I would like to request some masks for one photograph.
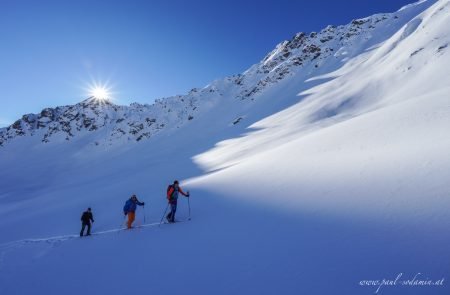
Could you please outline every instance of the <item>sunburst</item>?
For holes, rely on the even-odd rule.
[[[107,100],[110,98],[110,94],[107,88],[103,87],[96,87],[91,90],[91,96],[98,100]]]
[[[113,97],[114,95],[112,91],[110,85],[109,87],[107,82],[103,84],[98,82],[93,81],[95,82],[90,83],[86,89],[85,87],[85,92],[86,90],[89,95],[89,97],[99,102],[100,103],[105,103],[110,102],[114,99]]]

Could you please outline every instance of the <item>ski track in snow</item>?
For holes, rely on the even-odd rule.
[[[125,232],[129,231],[131,233],[137,230],[153,227],[158,227],[158,228],[162,225],[170,225],[170,223],[164,221],[162,222],[156,222],[143,224],[135,226],[130,230],[126,227],[95,232],[92,232],[90,237],[86,236],[81,237],[77,234],[64,235],[42,238],[30,238],[18,240],[0,244],[0,270],[2,270],[3,263],[6,256],[11,252],[29,245],[38,244],[48,245],[49,249],[53,248],[63,242],[81,239],[91,239],[97,236],[101,236],[107,234]],[[180,223],[189,221],[192,219],[188,218],[187,219],[177,220],[176,223]]]
[[[51,243],[49,244],[57,243],[69,240],[77,239],[82,238],[90,238],[87,236],[82,237],[78,234],[72,234],[70,235],[66,235],[56,236],[44,238],[31,238],[14,241],[9,242],[0,244],[0,248],[8,248],[23,244],[42,243]],[[124,227],[123,228],[113,229],[95,232],[91,232],[91,236],[95,236],[107,234],[111,233],[115,233],[128,230],[128,228]],[[144,224],[133,227],[130,231],[132,231],[135,229],[139,229],[151,227],[170,224],[164,221],[162,223],[158,222]],[[178,223],[189,221],[190,219],[184,220],[179,220],[175,222]]]

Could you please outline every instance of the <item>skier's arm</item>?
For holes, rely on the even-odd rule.
[[[186,197],[189,197],[189,194],[186,194],[181,188],[180,186],[179,188],[179,192]]]
[[[94,222],[93,215],[91,212],[90,216],[90,220],[93,222]]]

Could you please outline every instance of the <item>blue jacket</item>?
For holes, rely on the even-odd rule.
[[[131,198],[126,201],[126,202],[123,209],[124,213],[135,212],[137,207],[137,205],[142,206],[144,205],[144,203],[137,201],[139,200],[133,201]]]

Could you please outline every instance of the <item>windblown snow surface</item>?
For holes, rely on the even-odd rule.
[[[43,143],[34,136],[25,136],[0,148],[0,294],[375,294],[449,294],[450,264],[450,74],[450,5],[448,0],[418,2],[403,8],[348,47],[343,46],[320,65],[300,68],[290,76],[261,90],[254,98],[239,102],[227,95],[204,102],[209,107],[188,123],[136,144],[89,146],[94,139],[88,136],[69,142]],[[181,179],[183,189],[190,191],[191,221],[157,226],[166,206],[165,189],[175,179]],[[114,230],[123,227],[122,205],[133,192],[147,205],[138,208],[136,225],[146,222],[147,226],[127,231]],[[95,220],[92,237],[79,239],[80,215],[88,207],[92,207]],[[182,197],[176,218],[183,220],[188,217],[188,200]],[[420,286],[418,281],[434,283]],[[220,89],[220,80],[213,84]]]

